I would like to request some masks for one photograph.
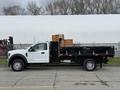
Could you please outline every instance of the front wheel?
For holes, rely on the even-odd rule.
[[[86,59],[84,62],[83,67],[85,70],[90,71],[94,71],[95,70],[97,65],[96,64],[95,60],[91,59]]]
[[[15,71],[22,71],[24,68],[24,62],[20,59],[15,59],[11,65],[12,70]]]

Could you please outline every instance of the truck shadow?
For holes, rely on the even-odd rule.
[[[26,69],[24,70],[27,71],[45,71],[56,70],[69,71],[74,71],[72,70],[79,71],[85,71],[82,67],[78,66],[36,66],[38,67],[34,66],[31,66]],[[95,71],[107,71],[107,68],[104,67],[102,68],[97,67]],[[86,72],[87,72],[87,71],[86,70]],[[94,71],[93,70],[93,72],[94,72]]]

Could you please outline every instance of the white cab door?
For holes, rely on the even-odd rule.
[[[31,47],[28,51],[28,62],[33,63],[49,63],[49,50],[48,43],[39,43]]]

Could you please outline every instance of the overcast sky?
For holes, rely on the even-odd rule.
[[[27,6],[28,2],[34,1],[37,2],[38,5],[45,5],[45,3],[49,0],[0,0],[0,13],[2,11],[4,7],[12,6],[15,5],[19,5],[24,8]]]
[[[14,37],[14,43],[30,43],[42,41],[47,41],[51,40],[51,35],[54,34],[65,34],[65,38],[71,38],[75,41],[73,42],[90,43],[116,43],[120,41],[120,15],[80,15],[76,16],[0,16],[0,39],[8,38],[10,35]]]
[[[11,5],[19,5],[23,6],[23,7],[27,5],[28,2],[34,1],[38,3],[38,4],[42,4],[47,2],[49,0],[0,0],[0,7],[3,7]]]

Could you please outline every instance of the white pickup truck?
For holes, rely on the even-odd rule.
[[[52,42],[42,42],[32,45],[26,49],[14,50],[8,52],[8,66],[9,66],[15,71],[21,71],[25,69],[29,64],[37,64],[35,63],[44,64],[63,64],[64,60],[69,60],[69,63],[73,65],[74,64],[78,64],[84,68],[84,69],[88,71],[92,71],[96,69],[98,63],[102,68],[102,63],[107,63],[108,59],[108,57],[113,57],[114,55],[114,47],[110,46],[92,46],[94,47],[88,46],[83,46],[75,47],[77,46],[67,47],[61,48],[58,42],[54,42],[50,41]]]

